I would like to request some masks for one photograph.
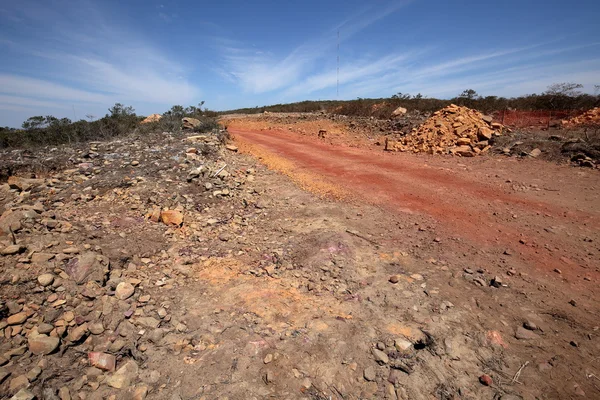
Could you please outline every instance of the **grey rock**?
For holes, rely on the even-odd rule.
[[[26,250],[26,247],[21,245],[10,245],[0,250],[0,254],[3,255],[14,255],[20,253],[21,253]]]
[[[2,368],[0,368],[0,384],[2,384],[11,374],[11,372],[6,370]]]
[[[374,356],[376,361],[380,363],[386,364],[389,363],[389,359],[386,353],[378,349],[374,348],[372,350],[373,357]]]
[[[107,379],[106,383],[110,386],[114,388],[120,389],[128,387],[134,382],[137,377],[138,373],[138,367],[135,361],[132,360],[128,360],[111,376]]]
[[[523,325],[524,328],[529,330],[534,331],[538,329],[537,325],[534,322],[530,321],[525,321]]]
[[[365,369],[364,368],[363,375],[364,379],[368,381],[375,381],[376,379],[376,372],[374,367],[372,366],[370,366]]]
[[[106,277],[109,271],[110,264],[108,258],[95,252],[86,252],[70,260],[65,269],[66,273],[79,285],[89,281],[94,281],[102,284],[106,281]]]
[[[29,370],[26,375],[29,382],[33,382],[34,381],[39,377],[42,372],[42,370],[40,367],[36,366]]]
[[[54,280],[54,275],[49,273],[48,273],[40,275],[37,279],[39,281],[38,282],[41,286],[46,287],[52,284]]]
[[[539,335],[522,327],[518,327],[515,333],[515,337],[520,340],[534,340],[539,338]]]
[[[122,282],[118,284],[116,288],[115,295],[118,299],[122,300],[126,300],[134,294],[135,290],[134,286],[129,283],[125,282]]]
[[[138,324],[146,327],[155,329],[159,327],[160,323],[160,321],[152,317],[141,317],[136,320],[137,325]]]
[[[14,395],[14,396],[9,399],[11,400],[31,400],[35,399],[35,395],[30,391],[24,388],[20,390]]]

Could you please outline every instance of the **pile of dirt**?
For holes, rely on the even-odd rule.
[[[588,111],[581,115],[572,118],[568,120],[562,121],[562,125],[568,127],[578,126],[593,125],[600,125],[600,107],[596,107]]]
[[[449,153],[467,157],[471,157],[490,150],[494,136],[501,135],[503,125],[493,122],[492,117],[485,116],[477,111],[452,104],[436,112],[418,128],[414,128],[408,135],[398,141],[386,140],[386,151],[399,151],[426,152],[432,154],[440,154]]]
[[[151,114],[151,115],[144,119],[141,123],[141,124],[145,124],[157,122],[163,117],[159,114]]]

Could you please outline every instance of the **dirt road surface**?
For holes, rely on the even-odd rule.
[[[240,119],[230,129],[235,141],[224,144],[226,133],[158,132],[38,150],[8,150],[1,152],[0,215],[0,398],[114,400],[300,399],[304,400],[557,399],[600,398],[599,217],[599,172],[536,160],[486,156],[471,159],[383,152],[374,136],[359,135],[349,140],[343,130],[319,140],[320,121],[301,126],[305,132],[257,130]]]
[[[275,130],[254,131],[236,127],[229,129],[242,149],[257,156],[273,169],[285,173],[305,188],[320,193],[324,191],[339,198],[339,206],[363,204],[374,205],[390,218],[387,223],[373,220],[374,224],[386,224],[384,237],[372,239],[382,246],[391,247],[407,239],[407,216],[418,227],[417,232],[435,232],[433,242],[427,246],[433,260],[445,259],[452,276],[469,275],[472,270],[485,270],[507,286],[489,294],[491,302],[503,309],[500,314],[476,301],[477,307],[468,311],[469,317],[492,324],[505,321],[506,316],[517,321],[532,313],[546,316],[548,325],[544,328],[544,343],[534,350],[527,339],[519,338],[505,350],[509,356],[518,357],[525,351],[535,353],[559,353],[564,362],[569,359],[581,368],[598,368],[598,319],[600,310],[596,290],[600,274],[598,242],[600,238],[600,175],[596,172],[529,159],[521,161],[506,158],[486,157],[468,159],[406,154],[387,154],[382,151],[330,144],[313,137]],[[553,386],[553,379],[541,371],[545,368],[538,361],[529,371],[541,384]],[[579,379],[576,388],[565,386],[565,394],[557,387],[541,397],[573,396],[583,384]],[[471,299],[479,290],[471,287],[460,295],[463,301]],[[597,397],[599,380],[585,378],[592,386]],[[587,356],[583,355],[581,346],[589,346]],[[424,274],[437,274],[432,271],[419,271]],[[583,334],[583,340],[571,339]]]

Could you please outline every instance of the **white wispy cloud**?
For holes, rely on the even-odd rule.
[[[562,80],[570,81],[575,80],[591,87],[592,75],[600,70],[600,65],[592,58],[587,66],[577,65],[571,72],[571,78],[563,73],[560,56],[564,53],[599,47],[600,43],[592,42],[568,45],[564,36],[538,40],[534,43],[525,39],[511,47],[489,44],[487,49],[468,49],[463,42],[445,42],[443,46],[423,46],[422,42],[404,37],[399,40],[388,40],[387,53],[382,53],[381,45],[360,53],[350,44],[349,59],[342,58],[338,76],[335,60],[336,35],[339,29],[342,46],[354,36],[380,20],[394,14],[410,2],[389,2],[387,7],[368,5],[343,21],[332,25],[331,29],[319,37],[310,39],[283,55],[276,55],[263,49],[259,51],[244,43],[223,42],[220,47],[225,67],[216,71],[229,82],[236,83],[247,94],[268,96],[271,100],[290,101],[327,96],[332,98],[339,81],[340,98],[379,96],[388,96],[397,92],[426,94],[430,96],[454,96],[466,88],[472,87],[479,91],[495,90],[504,94],[509,92],[503,87],[510,87],[514,96],[526,89],[539,92],[551,83]],[[372,55],[371,50],[380,52]],[[356,53],[361,56],[352,58]]]
[[[22,57],[28,57],[44,65],[42,72],[33,61],[31,70],[15,71],[0,74],[0,108],[9,109],[28,107],[35,109],[42,107],[61,108],[68,104],[97,104],[105,108],[116,102],[143,103],[155,104],[159,107],[169,107],[173,104],[194,104],[200,96],[200,89],[187,78],[187,68],[154,47],[140,35],[114,23],[103,15],[103,11],[87,1],[72,3],[40,2],[32,1],[25,8],[21,4],[10,10],[4,10],[0,17],[5,16],[4,21],[19,19],[22,29],[32,26],[45,33],[32,39],[25,34],[0,41],[0,45]],[[56,8],[57,4],[64,6],[62,11]]]
[[[535,59],[525,63],[515,64],[515,59],[510,58],[489,63],[482,59],[478,65],[465,64],[462,68],[455,68],[447,71],[434,69],[425,75],[418,69],[409,68],[399,73],[394,73],[360,81],[345,88],[345,92],[347,96],[389,95],[399,92],[408,93],[422,93],[429,96],[445,98],[455,96],[467,88],[472,88],[484,95],[500,95],[509,96],[516,94],[538,93],[552,83],[564,81],[574,81],[586,85],[589,89],[594,85],[600,75],[600,58],[569,62],[548,62],[544,59],[536,60],[534,56],[529,54]]]
[[[367,80],[375,76],[379,79],[382,75],[391,71],[396,72],[416,58],[427,52],[427,50],[421,50],[389,55],[373,60],[369,59],[346,63],[341,69],[338,76],[337,70],[331,69],[327,71],[310,75],[288,89],[285,94],[288,96],[294,96],[305,93],[312,93],[324,89],[336,86],[338,84],[343,85],[354,82]]]
[[[283,56],[278,56],[266,51],[249,49],[246,45],[229,41],[220,48],[225,67],[220,70],[220,74],[239,84],[244,91],[256,94],[288,88],[291,94],[297,92],[299,88],[291,86],[300,84],[301,79],[308,73],[318,60],[328,55],[335,48],[337,31],[341,32],[339,39],[343,42],[374,23],[392,14],[411,2],[407,0],[390,2],[385,6],[378,4],[367,6],[319,37],[308,40]],[[316,90],[331,80],[331,76],[327,72],[309,79],[308,84]],[[360,71],[354,71],[347,74],[344,78],[348,79]],[[362,71],[366,72],[368,68],[362,67]],[[392,55],[392,59],[397,57]]]

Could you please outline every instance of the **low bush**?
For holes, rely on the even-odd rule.
[[[6,128],[0,128],[0,148],[32,147],[54,145],[108,139],[129,134],[146,134],[152,132],[180,132],[182,127],[182,118],[187,116],[199,119],[202,123],[194,130],[198,132],[208,132],[218,128],[217,113],[209,110],[203,110],[198,107],[188,107],[174,106],[171,110],[167,111],[159,121],[146,124],[139,124],[144,118],[136,115],[133,108],[116,103],[103,118],[93,121],[80,120],[73,122],[67,118],[59,119],[52,116],[33,116],[23,123],[22,129]]]
[[[582,93],[579,89],[583,86],[573,83],[557,83],[549,86],[547,90],[541,94],[533,94],[510,98],[494,96],[481,97],[472,89],[467,89],[454,98],[446,99],[427,98],[419,94],[412,96],[408,94],[399,93],[387,98],[344,100],[306,101],[295,103],[222,111],[221,114],[231,114],[240,113],[253,114],[267,112],[314,112],[325,111],[341,115],[371,117],[385,119],[389,118],[394,110],[399,107],[424,112],[434,112],[452,103],[475,109],[487,114],[494,112],[508,109],[532,111],[537,110],[585,110],[600,106],[600,95],[593,95]]]

